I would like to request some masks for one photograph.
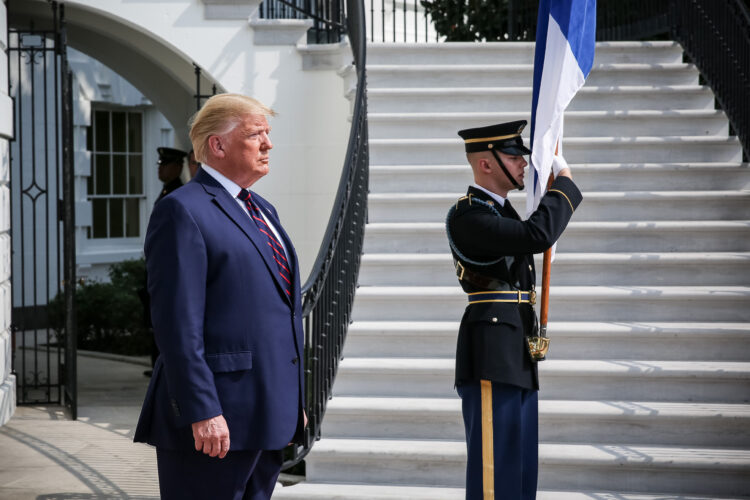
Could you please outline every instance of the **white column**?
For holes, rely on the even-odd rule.
[[[11,338],[10,325],[11,313],[10,262],[10,201],[9,178],[10,169],[9,141],[13,128],[13,113],[12,102],[8,94],[7,51],[7,15],[5,3],[0,3],[0,425],[5,424],[14,413],[16,401],[16,389],[15,376],[11,375]]]

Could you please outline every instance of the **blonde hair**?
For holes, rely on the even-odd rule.
[[[255,99],[244,95],[228,93],[215,95],[208,99],[201,109],[188,121],[190,128],[189,136],[192,143],[196,160],[200,162],[207,162],[207,148],[208,138],[213,135],[223,135],[228,133],[232,130],[248,115],[276,116],[276,112]]]

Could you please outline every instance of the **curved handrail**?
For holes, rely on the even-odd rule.
[[[347,0],[347,24],[358,80],[355,98],[352,122],[345,161],[330,219],[317,257],[309,277],[302,289],[305,328],[306,404],[308,424],[304,434],[304,444],[290,448],[283,469],[288,469],[301,461],[320,437],[321,426],[327,403],[331,396],[333,384],[350,320],[364,238],[364,229],[367,219],[367,202],[369,171],[369,163],[365,65],[366,49],[364,5],[363,0]]]
[[[672,34],[699,70],[713,91],[742,145],[746,157],[750,156],[750,108],[747,103],[750,92],[750,13],[741,0],[729,0],[721,3],[709,0],[671,0]]]

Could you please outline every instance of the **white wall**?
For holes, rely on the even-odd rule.
[[[11,305],[10,270],[10,210],[9,175],[10,169],[8,140],[12,133],[13,111],[11,101],[7,93],[8,87],[7,60],[7,20],[5,3],[0,3],[0,425],[6,423],[15,411],[16,395],[15,377],[10,374],[11,366],[11,348],[10,327]]]
[[[349,131],[349,103],[345,96],[345,84],[335,65],[312,70],[303,70],[303,57],[294,44],[274,45],[255,44],[257,30],[243,13],[238,17],[206,16],[206,5],[222,2],[194,0],[153,1],[149,0],[69,0],[66,4],[70,43],[108,65],[136,86],[166,117],[174,128],[177,144],[186,136],[188,119],[195,110],[193,98],[195,80],[192,61],[201,67],[207,80],[216,83],[220,91],[237,92],[255,97],[274,108],[280,114],[272,122],[274,147],[270,174],[256,185],[257,190],[277,207],[283,223],[293,240],[301,261],[301,274],[304,281],[316,257],[328,219],[343,163]],[[202,92],[208,92],[210,86],[204,81]]]
[[[249,19],[248,1],[220,0],[68,0],[65,5],[69,45],[101,61],[130,82],[161,111],[174,129],[176,145],[187,138],[187,120],[195,112],[195,77],[193,61],[203,69],[202,93],[207,93],[214,82],[220,91],[239,92],[258,98],[278,111],[280,115],[272,120],[273,132],[272,173],[255,186],[259,192],[275,204],[300,256],[302,280],[306,278],[319,249],[337,187],[348,139],[350,106],[345,96],[344,79],[336,73],[342,66],[335,63],[308,70],[303,48],[296,48],[296,41],[263,46],[255,40],[260,36],[268,36],[268,29]],[[12,3],[11,7],[31,17],[45,15],[49,8],[45,0],[27,0]],[[339,61],[352,61],[349,53]]]
[[[142,257],[144,236],[151,209],[162,188],[162,184],[158,179],[156,163],[158,158],[156,148],[160,146],[184,147],[185,140],[176,146],[174,129],[149,100],[130,83],[104,64],[75,49],[68,48],[69,65],[73,71],[75,176],[77,277],[86,279],[108,281],[108,268],[113,263]],[[143,112],[143,174],[145,199],[141,202],[141,238],[87,239],[87,229],[92,223],[91,203],[87,199],[87,182],[91,172],[91,154],[86,149],[87,128],[91,123],[91,109],[97,105],[110,105]]]

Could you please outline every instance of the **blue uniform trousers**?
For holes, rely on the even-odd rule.
[[[157,461],[161,498],[163,500],[270,500],[283,461],[281,450],[250,450],[230,451],[222,460],[196,451],[174,451],[157,448]]]
[[[500,383],[488,383],[488,390],[491,386],[492,432],[494,470],[491,474],[494,478],[494,500],[532,500],[536,498],[538,459],[538,391]],[[486,500],[492,497],[485,496],[482,439],[482,398],[480,382],[458,385],[457,390],[462,400],[462,410],[465,427],[468,457],[466,476],[466,500]]]

